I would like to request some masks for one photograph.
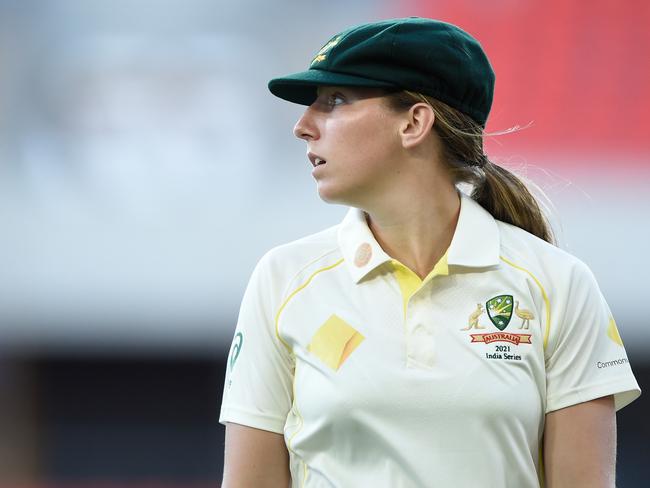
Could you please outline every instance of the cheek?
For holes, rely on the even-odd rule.
[[[327,128],[327,133],[334,145],[332,149],[340,161],[357,161],[374,160],[388,158],[392,158],[398,148],[398,139],[390,124],[381,118],[369,117],[365,120],[361,120],[345,123],[332,122]]]

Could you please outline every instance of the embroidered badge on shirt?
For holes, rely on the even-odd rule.
[[[485,311],[482,304],[478,303],[476,309],[469,315],[468,322],[468,326],[459,330],[465,331],[463,330],[469,330],[473,328],[476,329],[485,329],[486,327],[479,325],[478,319]]]
[[[509,323],[512,315],[513,301],[512,295],[500,295],[487,301],[486,306],[488,315],[493,324],[500,330],[503,331]]]
[[[467,326],[459,330],[464,331],[490,328],[485,322],[481,323],[481,316],[485,313],[497,331],[477,334],[469,334],[471,343],[490,344],[496,342],[503,342],[517,346],[521,344],[532,344],[532,334],[506,332],[505,329],[510,325],[513,314],[522,320],[519,329],[529,329],[530,320],[534,320],[534,314],[530,311],[519,307],[519,301],[514,299],[513,295],[507,294],[502,294],[489,299],[485,303],[485,308],[482,303],[477,303],[476,308],[469,314]],[[486,359],[500,359],[521,360],[521,355],[512,353],[510,345],[495,345],[495,349],[492,353],[486,352]]]

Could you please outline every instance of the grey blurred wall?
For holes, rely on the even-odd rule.
[[[381,4],[361,2],[346,5],[344,18],[329,2],[193,1],[0,2],[0,174],[0,330],[4,347],[13,351],[99,349],[145,350],[202,353],[229,339],[243,289],[257,259],[270,247],[339,221],[345,209],[325,206],[317,200],[302,145],[292,139],[291,127],[300,109],[275,100],[266,89],[268,78],[303,66],[321,38],[346,24],[381,15]],[[287,21],[288,10],[295,20]]]
[[[0,314],[1,350],[107,350],[211,353],[215,343],[228,343],[243,290],[255,262],[269,248],[339,222],[346,209],[319,201],[301,143],[290,132],[302,108],[274,99],[265,88],[268,78],[305,68],[312,53],[335,32],[353,23],[403,14],[400,2],[205,1],[1,1],[0,6]],[[650,345],[650,331],[644,324],[646,293],[649,193],[648,179],[611,179],[604,175],[574,174],[567,159],[567,170],[546,171],[543,157],[514,154],[509,161],[541,185],[556,204],[555,220],[564,247],[588,262],[598,278],[631,349],[644,353]]]

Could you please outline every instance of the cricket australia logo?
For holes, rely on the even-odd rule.
[[[487,301],[486,306],[488,316],[493,324],[502,332],[508,325],[512,316],[513,306],[513,295],[499,295]]]
[[[487,325],[481,325],[480,320],[481,316],[486,313],[491,323],[498,331],[479,334],[470,334],[471,343],[480,343],[489,344],[493,342],[505,342],[516,345],[523,344],[532,344],[531,340],[532,334],[522,334],[503,331],[510,325],[513,313],[523,320],[520,328],[528,329],[529,321],[534,319],[532,312],[523,309],[519,309],[519,302],[514,300],[514,295],[504,294],[493,297],[485,302],[485,309],[481,303],[477,304],[475,308],[468,317],[468,325],[460,330],[465,331],[473,329],[488,329]]]

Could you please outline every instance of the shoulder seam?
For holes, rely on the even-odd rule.
[[[284,308],[293,297],[301,290],[307,287],[315,275],[322,272],[335,268],[344,262],[345,258],[341,258],[333,264],[320,268],[310,275],[306,282],[299,286],[284,299],[282,304],[275,315],[275,333],[277,338],[287,349],[290,354],[293,355],[293,350],[285,340],[280,336],[279,323],[280,316]]]
[[[336,247],[332,249],[309,261],[305,264],[296,272],[294,274],[288,281],[283,291],[282,296],[282,301],[286,300],[287,294],[291,286],[299,275],[306,269],[310,266],[329,255],[340,249],[337,245]]]

